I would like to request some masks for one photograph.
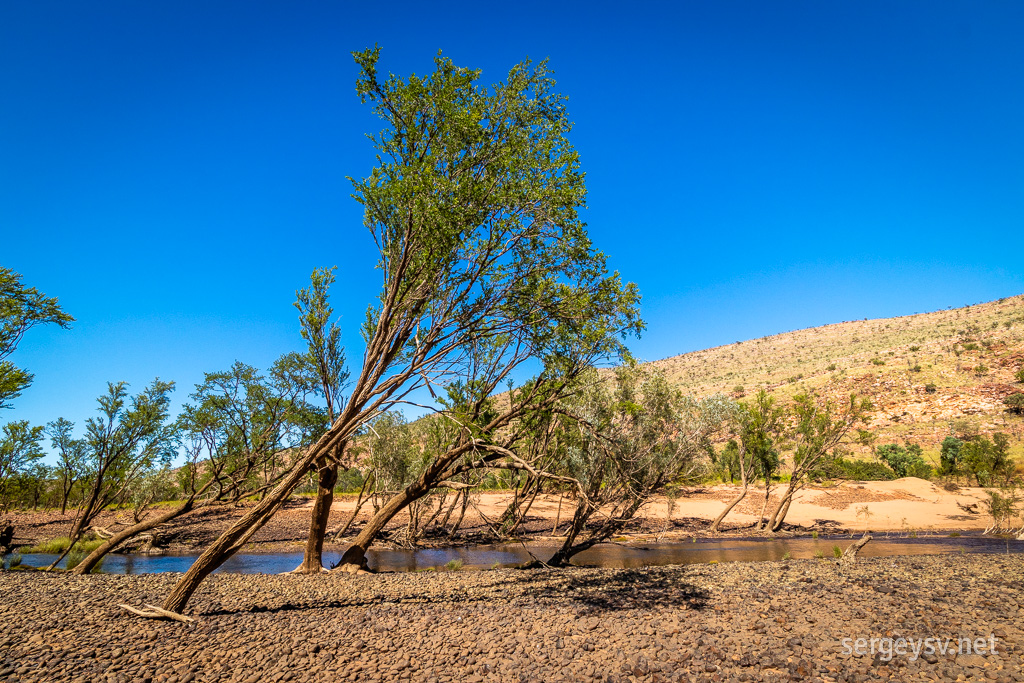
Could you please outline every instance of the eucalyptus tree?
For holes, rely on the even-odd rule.
[[[780,439],[784,430],[783,410],[765,390],[761,388],[750,403],[742,402],[738,404],[734,416],[734,428],[737,436],[736,445],[737,466],[740,474],[741,490],[727,505],[712,523],[711,530],[717,533],[724,519],[747,495],[750,481],[761,474],[765,477],[766,491],[770,497],[770,481],[779,458],[776,444]]]
[[[46,296],[33,287],[24,286],[21,275],[0,265],[0,408],[10,407],[10,401],[18,396],[32,381],[34,375],[16,366],[7,359],[14,351],[28,330],[39,325],[54,324],[66,329],[75,320],[62,310],[56,298]]]
[[[735,410],[734,403],[719,395],[698,399],[685,396],[660,374],[628,364],[615,370],[612,378],[591,376],[584,391],[562,402],[553,453],[558,463],[557,471],[578,482],[575,510],[562,544],[547,564],[551,566],[567,566],[573,557],[619,532],[656,491],[669,484],[685,480],[700,471],[711,444],[711,436],[722,429]]]
[[[45,456],[39,441],[43,438],[43,427],[30,427],[29,421],[16,421],[3,425],[0,440],[0,513],[8,508],[12,491],[19,475],[30,470]]]
[[[479,71],[458,67],[439,55],[431,75],[379,78],[377,48],[354,54],[361,71],[355,91],[383,119],[384,129],[372,138],[379,161],[368,177],[354,182],[354,196],[364,207],[364,222],[377,248],[381,288],[377,301],[368,308],[362,328],[365,350],[350,393],[329,430],[294,463],[281,483],[217,539],[189,569],[163,604],[166,611],[179,612],[202,581],[271,518],[317,460],[340,451],[362,425],[417,390],[441,384],[464,364],[473,342],[518,337],[528,331],[537,339],[556,339],[588,326],[610,335],[639,328],[636,289],[607,271],[604,255],[593,248],[578,213],[585,201],[584,180],[577,153],[566,137],[572,127],[546,64],[519,63],[510,70],[506,81],[487,88],[478,84]]]
[[[288,354],[277,360],[266,375],[249,365],[236,361],[228,371],[206,373],[202,384],[198,384],[174,426],[186,460],[177,472],[180,501],[156,514],[151,514],[114,533],[75,567],[75,573],[88,574],[105,555],[143,534],[186,514],[215,505],[235,503],[245,498],[261,494],[276,484],[286,470],[283,454],[296,451],[308,445],[324,431],[326,422],[322,411],[307,402],[308,387],[296,378],[296,366],[300,361],[295,354]]]
[[[827,400],[819,400],[806,392],[794,397],[791,409],[795,425],[792,431],[794,443],[793,464],[790,479],[766,526],[768,532],[776,532],[781,528],[796,493],[807,485],[810,473],[823,467],[839,455],[838,448],[851,429],[863,419],[871,404],[867,399],[861,400],[851,393],[846,404],[839,405]]]
[[[144,475],[155,467],[168,466],[175,453],[176,429],[168,419],[170,398],[175,383],[157,380],[135,397],[128,397],[127,383],[123,382],[108,384],[107,392],[98,398],[100,416],[87,419],[81,446],[86,456],[88,472],[84,497],[71,528],[68,548],[49,568],[54,567],[80,538],[103,509],[120,498]]]
[[[328,424],[333,424],[343,400],[342,392],[349,378],[344,350],[340,342],[341,330],[333,320],[333,309],[329,302],[329,289],[334,281],[334,269],[318,268],[313,271],[310,288],[298,291],[295,305],[300,313],[301,334],[307,345],[306,353],[297,356],[311,389],[325,401]],[[322,570],[322,551],[330,515],[334,491],[343,454],[343,445],[339,444],[334,451],[323,456],[314,463],[318,481],[308,538],[302,563],[295,571],[299,573],[316,573]]]
[[[75,488],[88,474],[87,465],[88,461],[87,452],[87,443],[74,437],[74,424],[62,417],[47,425],[46,432],[58,457],[58,464],[55,469],[60,489],[60,503],[61,515],[65,514],[71,495]]]

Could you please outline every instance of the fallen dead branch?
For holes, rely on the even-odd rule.
[[[160,619],[169,619],[185,623],[194,622],[193,618],[170,611],[161,608],[147,603],[144,606],[150,609],[146,610],[141,610],[125,604],[119,604],[118,606],[125,610],[143,618]]]

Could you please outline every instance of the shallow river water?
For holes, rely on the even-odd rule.
[[[580,565],[619,568],[693,563],[774,561],[785,559],[786,553],[794,559],[811,558],[820,552],[827,558],[832,557],[834,545],[844,549],[856,539],[847,536],[842,537],[757,539],[709,539],[692,542],[671,542],[627,545],[610,543],[600,545],[576,556],[573,563]],[[371,550],[368,554],[368,566],[379,571],[412,571],[443,568],[446,563],[460,560],[464,569],[488,569],[496,565],[509,567],[523,564],[534,559],[547,560],[554,552],[557,546],[541,543],[510,543],[431,549],[394,550],[390,549]],[[876,536],[861,552],[861,556],[930,555],[953,553],[1024,553],[1024,542],[979,536],[950,537],[898,538]],[[152,556],[148,555],[110,554],[103,561],[102,571],[107,573],[130,574],[186,571],[198,554]],[[278,573],[292,570],[301,562],[302,552],[254,554],[239,553],[228,560],[218,571],[238,573]],[[43,554],[26,554],[22,563],[31,566],[47,566],[56,556]],[[339,561],[340,553],[324,552],[325,564]]]

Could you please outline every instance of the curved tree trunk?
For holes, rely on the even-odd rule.
[[[793,497],[797,489],[790,484],[787,488],[774,510],[766,528],[769,532],[774,533],[780,529],[790,506]]]
[[[154,528],[186,513],[193,509],[193,500],[189,499],[181,505],[162,514],[142,521],[115,534],[104,543],[93,551],[74,568],[74,573],[81,574],[87,574],[91,572],[103,557],[131,538],[143,532]]]
[[[736,498],[730,502],[714,521],[711,527],[711,532],[718,533],[720,530],[720,526],[725,517],[744,499],[748,491],[748,471],[745,465],[746,451],[744,444],[741,439],[738,452],[742,491]]]
[[[725,517],[744,499],[748,491],[748,487],[746,481],[744,480],[742,490],[738,496],[734,498],[718,516],[712,524],[711,529],[712,532],[717,533],[720,531],[720,526]]]
[[[366,553],[372,543],[389,522],[402,510],[426,494],[429,489],[421,477],[417,482],[407,487],[390,498],[371,518],[353,541],[342,557],[338,566],[332,571],[352,571],[350,566],[361,567],[366,567]]]
[[[334,489],[338,478],[338,461],[325,458],[317,462],[318,488],[311,517],[310,529],[302,563],[293,572],[306,574],[319,573],[323,570],[322,561],[322,552],[332,506]]]
[[[307,454],[280,483],[265,495],[256,506],[252,508],[211,544],[182,577],[162,606],[164,610],[180,613],[202,581],[245,544],[281,507],[290,494],[306,475],[310,466],[330,444],[316,445],[310,448]]]

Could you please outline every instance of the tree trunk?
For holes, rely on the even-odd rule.
[[[310,529],[303,560],[293,573],[308,574],[319,573],[323,570],[322,561],[322,552],[332,506],[334,489],[338,478],[338,461],[325,459],[318,461],[318,489],[311,517]]]
[[[850,545],[841,555],[839,564],[843,569],[856,563],[856,560],[857,553],[873,538],[865,532],[863,537],[853,544]]]
[[[203,580],[243,546],[281,507],[290,494],[306,475],[309,468],[323,450],[318,444],[310,448],[307,454],[280,483],[266,494],[256,506],[252,508],[211,544],[182,577],[162,605],[163,610],[180,613]]]
[[[742,490],[740,494],[733,500],[728,505],[719,515],[712,524],[711,531],[717,534],[720,530],[720,526],[725,517],[731,512],[733,508],[741,502],[747,494],[748,488],[748,482],[747,469],[745,465],[746,450],[741,440],[738,451]]]
[[[334,570],[350,571],[345,565],[354,565],[363,568],[366,564],[365,554],[377,536],[394,517],[398,513],[426,493],[429,488],[418,482],[407,487],[390,498],[371,518],[357,536],[343,555],[338,566]]]
[[[164,513],[142,521],[115,534],[102,545],[93,551],[74,568],[74,573],[81,574],[89,574],[103,557],[131,538],[143,532],[154,528],[188,512],[193,509],[193,500],[189,499],[179,506]]]
[[[796,489],[790,484],[781,498],[770,518],[766,528],[769,532],[774,533],[780,529],[790,506],[794,494]]]
[[[725,517],[744,499],[748,491],[747,481],[746,483],[745,477],[742,484],[742,490],[738,496],[734,498],[718,516],[714,521],[711,527],[711,531],[714,533],[719,533],[721,524]]]

